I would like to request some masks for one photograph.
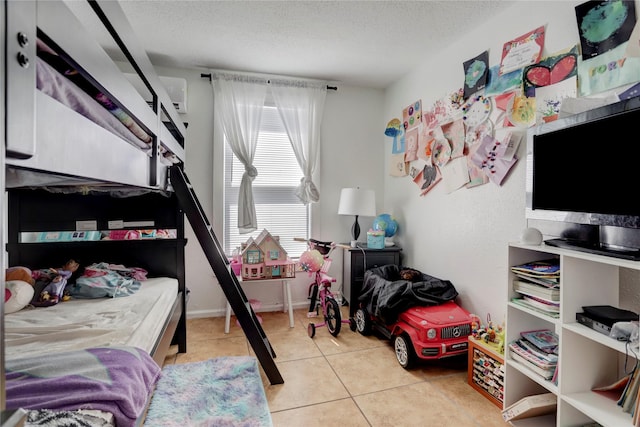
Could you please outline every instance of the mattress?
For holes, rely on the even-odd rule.
[[[91,347],[118,346],[128,346],[137,347],[151,353],[158,337],[161,333],[178,294],[178,279],[161,277],[147,279],[136,293],[130,296],[117,298],[73,299],[48,307],[28,308],[4,316],[5,333],[5,359],[9,360],[49,353],[83,349]]]

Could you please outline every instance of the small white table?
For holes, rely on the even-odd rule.
[[[283,298],[283,312],[287,312],[288,310],[290,327],[293,328],[294,324],[293,309],[291,299],[291,294],[289,282],[290,278],[261,279],[245,280],[243,281],[241,277],[237,276],[238,280],[242,285],[250,283],[253,284],[265,284],[279,282],[282,284]],[[228,334],[230,330],[231,306],[227,300],[226,308],[225,325],[224,333]]]

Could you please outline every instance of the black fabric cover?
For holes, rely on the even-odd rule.
[[[380,321],[386,325],[392,325],[397,319],[398,315],[407,309],[414,306],[429,306],[438,305],[456,298],[458,294],[452,283],[448,280],[442,280],[423,273],[421,279],[411,282],[400,277],[400,271],[405,268],[392,264],[370,269],[365,272],[359,301],[366,310]]]

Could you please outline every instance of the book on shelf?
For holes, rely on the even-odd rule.
[[[524,295],[534,296],[551,302],[559,302],[560,298],[560,292],[558,288],[552,288],[530,282],[515,279],[513,282],[513,290]]]
[[[558,381],[560,366],[560,361],[558,360],[557,364],[556,362],[556,367],[554,371],[554,373],[551,379],[551,382],[557,386],[558,386]]]
[[[560,309],[559,304],[536,297],[527,295],[523,295],[523,299],[532,306],[536,307],[544,311],[551,312],[559,313]]]
[[[623,394],[621,405],[624,412],[633,414],[635,407],[635,403],[638,398],[638,393],[640,386],[640,374],[636,365],[631,375],[631,377]]]
[[[550,260],[545,260],[525,263],[520,265],[512,266],[511,269],[514,273],[525,273],[539,277],[559,277],[560,272],[559,259],[548,259]]]
[[[522,345],[521,340],[519,340],[508,344],[512,354],[516,354],[525,359],[530,363],[541,369],[546,370],[551,370],[555,368],[557,361],[553,361],[543,358],[539,357],[535,354],[528,350]]]
[[[517,277],[522,280],[539,284],[543,286],[558,289],[559,287],[559,276],[555,277],[543,277],[537,276],[533,274],[517,272],[513,272]]]
[[[554,393],[544,393],[542,394],[527,396],[521,399],[503,410],[502,414],[504,421],[512,421],[540,416],[555,413],[557,405],[557,399]]]
[[[558,339],[558,335],[552,331],[548,329],[542,329],[538,330],[521,331],[520,336],[533,344],[538,348],[548,353],[551,353],[555,351],[559,343]]]
[[[511,301],[516,304],[530,309],[544,315],[554,318],[559,318],[559,312],[553,312],[542,310],[530,304],[522,298],[513,298]]]
[[[515,341],[515,344],[521,347],[526,351],[531,354],[535,356],[543,362],[538,365],[544,366],[552,364],[557,364],[558,360],[558,355],[551,353],[547,353],[539,349],[525,339],[520,339]]]
[[[595,392],[616,402],[620,400],[625,389],[630,379],[631,375],[632,374],[628,374],[613,383],[604,386],[598,387],[593,388],[592,391]]]
[[[528,368],[533,372],[546,380],[550,380],[553,378],[555,371],[555,366],[548,368],[543,368],[531,362],[526,358],[522,356],[515,351],[510,347],[510,352],[512,359],[518,362],[522,365]]]

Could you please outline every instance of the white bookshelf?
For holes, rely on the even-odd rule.
[[[558,427],[571,427],[596,422],[606,427],[632,427],[631,415],[622,411],[616,402],[591,391],[592,388],[612,383],[622,377],[625,357],[628,357],[627,366],[632,366],[635,362],[633,352],[628,352],[625,344],[576,322],[576,313],[583,311],[581,306],[596,305],[611,305],[620,308],[619,291],[619,267],[640,270],[640,262],[597,255],[543,245],[533,246],[512,242],[508,252],[508,282],[506,324],[506,343],[517,339],[521,331],[536,329],[551,329],[559,335],[559,362],[557,384],[544,379],[531,370],[511,358],[507,349],[505,353],[505,382],[504,407],[508,406],[528,395],[552,392],[557,396],[558,402],[555,420]],[[509,267],[529,262],[545,260],[552,258],[560,258],[560,317],[555,319],[511,302],[518,294],[512,289],[512,282],[515,277]]]

